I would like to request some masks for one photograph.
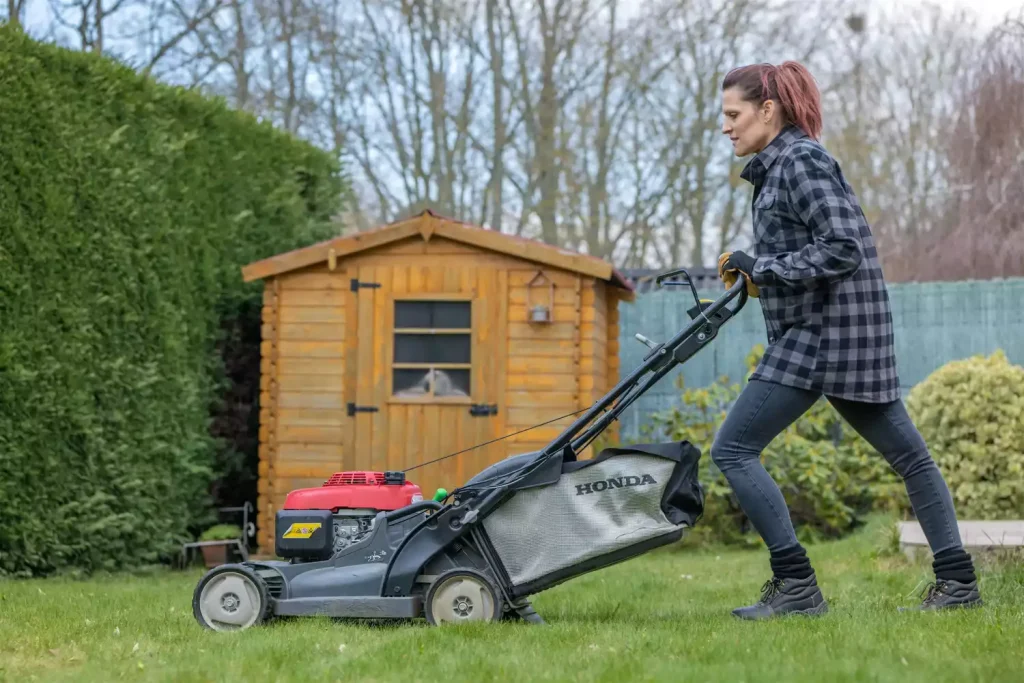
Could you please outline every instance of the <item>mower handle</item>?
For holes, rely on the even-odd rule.
[[[414,515],[426,510],[430,510],[437,511],[443,508],[442,504],[433,500],[423,500],[411,504],[393,511],[386,513],[386,519],[389,525],[408,516]]]
[[[691,278],[685,269],[677,269],[658,275],[655,282],[661,286],[671,276],[683,274],[693,293],[697,308],[690,323],[668,341],[654,345],[639,367],[618,382],[615,387],[595,403],[543,450],[549,454],[559,452],[568,446],[575,453],[599,434],[627,407],[672,369],[690,358],[717,336],[718,328],[738,313],[748,300],[746,277],[742,276],[719,297],[706,306],[702,305]],[[602,415],[605,410],[626,394],[630,394],[625,401],[617,403],[613,409]],[[653,373],[639,386],[640,379],[649,373]]]
[[[655,283],[658,287],[665,285],[677,285],[688,284],[699,311],[701,304],[698,293],[691,277],[685,268],[681,268],[660,273],[655,279]],[[730,311],[733,316],[745,305],[748,295],[745,286],[739,287],[745,284],[746,275],[742,274],[737,281],[720,299],[725,299],[725,303],[730,303],[738,294],[740,298],[738,305]],[[682,281],[667,281],[669,278],[680,274],[684,276]]]

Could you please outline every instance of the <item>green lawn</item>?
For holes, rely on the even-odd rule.
[[[739,622],[728,613],[732,607],[754,599],[768,574],[765,551],[668,549],[583,577],[535,597],[534,604],[549,625],[507,624],[435,629],[422,622],[395,626],[371,626],[321,620],[292,620],[229,635],[201,630],[192,617],[190,600],[199,571],[95,579],[0,582],[0,679],[7,681],[383,681],[588,680],[755,681],[1002,681],[1019,680],[1024,642],[1024,566],[1010,562],[982,566],[983,609],[941,614],[898,614],[895,607],[916,602],[911,592],[930,576],[927,563],[912,564],[899,555],[886,554],[888,520],[879,519],[847,540],[811,546],[810,552],[833,612],[816,620],[800,618],[764,623]]]

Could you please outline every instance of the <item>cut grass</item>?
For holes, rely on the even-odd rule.
[[[766,552],[672,547],[577,579],[533,598],[548,626],[509,624],[432,628],[421,622],[382,626],[317,619],[286,620],[240,633],[212,633],[201,629],[191,616],[191,594],[201,571],[158,572],[150,576],[119,576],[78,581],[63,579],[0,582],[0,679],[12,681],[333,681],[642,680],[705,681],[975,681],[1018,680],[1024,629],[1024,568],[1018,563],[982,566],[983,609],[939,614],[897,613],[896,606],[916,603],[913,590],[931,577],[928,563],[913,564],[898,555],[877,552],[887,545],[888,519],[874,519],[869,526],[843,541],[818,544],[808,548],[832,612],[818,619],[794,618],[764,623],[740,622],[728,613],[734,607],[754,600],[769,571]]]

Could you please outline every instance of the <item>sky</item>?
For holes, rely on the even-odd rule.
[[[1024,7],[1024,1],[1019,0],[976,0],[972,3],[966,3],[961,0],[932,0],[937,5],[951,9],[958,9],[974,4],[974,11],[978,16],[981,24],[985,27],[991,27],[998,23],[1008,14],[1016,16]]]
[[[979,19],[979,26],[982,30],[993,27],[1005,18],[1008,13],[1015,16],[1024,10],[1024,0],[854,0],[853,5],[875,5],[880,2],[890,9],[900,9],[919,5],[922,1],[941,7],[949,11],[953,11],[973,6],[973,11]],[[645,0],[632,0],[632,3],[628,2],[623,3],[625,11],[620,11],[621,16],[631,15],[645,4]],[[832,0],[817,0],[819,6]],[[811,5],[815,0],[810,0]]]
[[[963,0],[927,0],[934,4],[952,10],[974,5],[974,11],[978,16],[982,28],[989,28],[998,23],[1009,13],[1015,15],[1021,12],[1024,7],[1024,0],[976,0],[972,2]],[[49,4],[46,0],[28,0],[26,10],[26,25],[35,26],[48,22],[50,17]],[[913,4],[917,4],[917,0],[888,0],[885,4],[889,7],[896,8]],[[634,8],[642,7],[644,0],[634,0]],[[343,4],[355,0],[336,0]],[[865,4],[871,4],[871,0],[865,0]],[[822,3],[830,0],[817,0]]]

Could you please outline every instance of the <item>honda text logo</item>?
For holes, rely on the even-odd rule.
[[[604,491],[609,489],[638,486],[649,484],[657,484],[656,480],[650,474],[645,474],[641,476],[634,475],[622,476],[599,481],[576,485],[576,495],[582,495],[595,493]]]

